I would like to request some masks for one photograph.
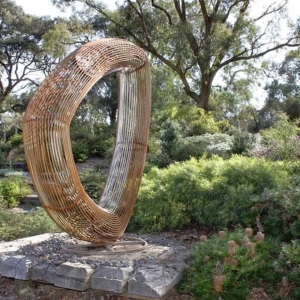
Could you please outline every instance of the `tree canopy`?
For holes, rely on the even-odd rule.
[[[278,20],[284,11],[288,1],[286,0],[278,4],[274,3],[270,5],[262,12],[253,17],[250,13],[254,0],[200,0],[196,1],[178,0],[169,1],[163,0],[139,0],[135,1],[127,0],[114,12],[107,10],[101,1],[93,0],[51,0],[57,4],[71,4],[80,1],[111,21],[110,34],[114,36],[129,38],[146,50],[173,70],[179,77],[187,95],[195,101],[199,107],[209,110],[209,99],[213,83],[217,73],[224,67],[234,63],[252,60],[259,58],[270,52],[277,50],[283,47],[293,47],[299,45],[297,40],[299,36],[297,29],[292,29],[288,36],[283,40],[278,36]]]
[[[47,55],[43,49],[42,36],[54,25],[54,21],[47,17],[37,17],[25,14],[21,7],[17,6],[12,0],[2,0],[0,14],[0,104],[1,106],[15,88],[23,82],[25,86],[29,84],[38,85],[32,74],[38,71],[47,72],[53,63],[53,59],[51,55]]]

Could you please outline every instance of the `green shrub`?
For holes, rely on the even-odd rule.
[[[40,234],[53,232],[57,232],[60,230],[57,226],[47,214],[44,210],[40,208],[36,211],[27,213],[18,213],[10,211],[0,211],[0,240],[8,241],[16,239],[21,238],[32,236]]]
[[[95,137],[89,141],[90,146],[89,146],[91,154],[94,155],[96,155],[100,157],[108,157],[112,155],[111,153],[115,145],[115,138],[111,136],[111,137],[102,138],[97,136]]]
[[[3,166],[6,162],[6,158],[9,152],[10,148],[11,147],[2,141],[0,141],[0,166]]]
[[[17,176],[10,176],[0,180],[0,198],[3,206],[8,208],[16,206],[19,204],[19,200],[23,197],[31,193],[32,191],[28,184],[25,181],[22,177]]]
[[[281,113],[280,120],[275,123],[269,128],[265,130],[260,131],[262,138],[261,145],[255,149],[252,154],[258,157],[264,157],[273,160],[284,160],[289,161],[294,160],[298,160],[300,156],[300,139],[298,135],[299,131],[298,124],[300,120],[292,121],[294,122],[289,121],[287,116]]]
[[[249,236],[239,230],[234,232],[227,232],[225,237],[221,238],[215,235],[210,238],[205,242],[195,244],[192,253],[192,260],[185,272],[183,280],[179,286],[179,291],[183,293],[192,295],[196,299],[212,300],[222,299],[235,300],[248,299],[250,291],[254,288],[261,288],[274,299],[298,299],[296,298],[289,298],[300,286],[299,252],[300,247],[298,242],[295,248],[295,242],[290,245],[281,247],[279,239],[266,238],[265,241],[257,241],[255,237]],[[285,288],[281,285],[283,278],[287,278],[292,289],[288,288],[285,291],[285,296],[281,297],[281,293],[280,287]],[[220,280],[222,283],[219,288],[214,282]],[[230,252],[229,241],[232,247]],[[292,265],[295,271],[291,272]],[[287,262],[291,263],[290,267]]]
[[[229,158],[232,144],[232,139],[229,135],[221,133],[214,134],[205,134],[198,136],[187,137],[179,139],[176,146],[173,150],[175,160],[179,161],[183,161],[188,159],[191,157],[198,158],[206,154],[207,157],[210,157],[215,154],[220,156],[224,158]]]
[[[180,126],[182,130],[184,136],[202,135],[208,133],[213,134],[219,132],[219,128],[224,129],[229,126],[224,122],[216,122],[210,112],[206,112],[205,110],[194,105],[185,105],[180,107],[174,107],[173,110],[172,119],[177,122]]]
[[[10,137],[7,143],[12,148],[16,148],[23,144],[23,135],[21,134],[14,134],[14,135]]]
[[[180,127],[178,123],[168,118],[162,125],[161,138],[161,145],[163,150],[169,157],[173,157],[173,152],[177,145],[179,137]]]
[[[86,192],[95,203],[99,203],[100,197],[101,195],[106,182],[106,175],[98,168],[91,168],[83,171],[79,174],[80,176],[81,182]]]
[[[281,231],[277,227],[267,226],[271,214],[276,212],[275,208],[280,207],[280,215],[276,213],[274,217],[278,223],[282,219],[281,214],[285,212],[289,213],[285,207],[286,199],[283,195],[278,195],[277,207],[274,202],[277,198],[267,199],[263,197],[266,190],[278,191],[285,191],[290,188],[291,180],[296,174],[300,174],[299,166],[295,164],[289,164],[282,162],[272,162],[261,159],[238,156],[235,156],[228,160],[217,157],[209,159],[202,158],[198,160],[192,159],[183,163],[175,163],[164,169],[152,168],[143,178],[134,212],[130,222],[129,230],[158,231],[170,228],[177,228],[192,223],[202,226],[222,228],[241,224],[247,226],[256,226],[258,216],[267,234],[276,235],[275,229]],[[290,228],[293,223],[288,222],[285,228]],[[295,208],[299,205],[295,196]],[[298,228],[295,223],[294,231]]]
[[[82,162],[86,161],[89,157],[89,148],[88,144],[83,141],[80,140],[75,142],[72,141],[72,148],[74,160],[77,162]]]
[[[233,154],[242,154],[247,153],[253,149],[255,147],[256,139],[254,135],[245,131],[239,130],[235,130],[230,134],[232,134],[233,140],[232,144],[231,151]]]

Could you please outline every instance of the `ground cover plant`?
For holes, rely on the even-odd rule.
[[[56,232],[60,230],[43,209],[32,206],[32,209],[26,213],[12,210],[12,208],[18,206],[22,197],[32,193],[32,187],[25,181],[23,173],[10,170],[3,170],[0,175],[4,176],[0,180],[0,241],[7,241],[30,236],[51,232]]]
[[[300,279],[299,256],[300,246],[299,241],[294,240],[289,244],[282,244],[279,239],[266,236],[260,232],[253,234],[253,229],[248,228],[244,231],[240,229],[231,232],[221,231],[217,234],[209,238],[202,236],[200,242],[194,245],[192,252],[192,261],[186,270],[183,281],[179,284],[179,291],[193,295],[197,299],[211,300],[216,299],[232,300],[249,299],[252,290],[257,289],[263,290],[272,300],[281,299],[299,299],[300,295]]]

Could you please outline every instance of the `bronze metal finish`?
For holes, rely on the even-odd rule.
[[[127,41],[118,39],[103,39],[85,44],[73,52],[58,64],[54,70],[43,82],[28,106],[25,114],[23,132],[27,164],[40,200],[44,208],[53,220],[66,232],[79,239],[103,245],[112,243],[118,240],[124,232],[131,216],[136,199],[143,171],[146,156],[150,117],[151,85],[149,61],[146,54],[142,49]],[[83,98],[94,84],[107,73],[119,71],[119,100],[118,121],[116,143],[113,158],[105,188],[98,205],[94,203],[86,193],[80,181],[72,153],[70,134],[70,124],[75,112]]]

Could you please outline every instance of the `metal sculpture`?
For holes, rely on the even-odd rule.
[[[25,113],[23,131],[27,163],[32,178],[38,195],[43,207],[54,221],[66,232],[79,239],[103,245],[114,242],[120,238],[124,232],[131,216],[136,199],[143,171],[146,156],[150,117],[151,85],[149,61],[145,52],[135,45],[127,41],[118,39],[104,39],[85,44],[62,60],[44,81],[29,104]],[[78,106],[91,87],[102,77],[114,71],[119,71],[119,99],[117,132],[115,148],[110,170],[103,193],[98,205],[94,203],[86,193],[80,181],[72,153],[70,134],[70,123]]]

